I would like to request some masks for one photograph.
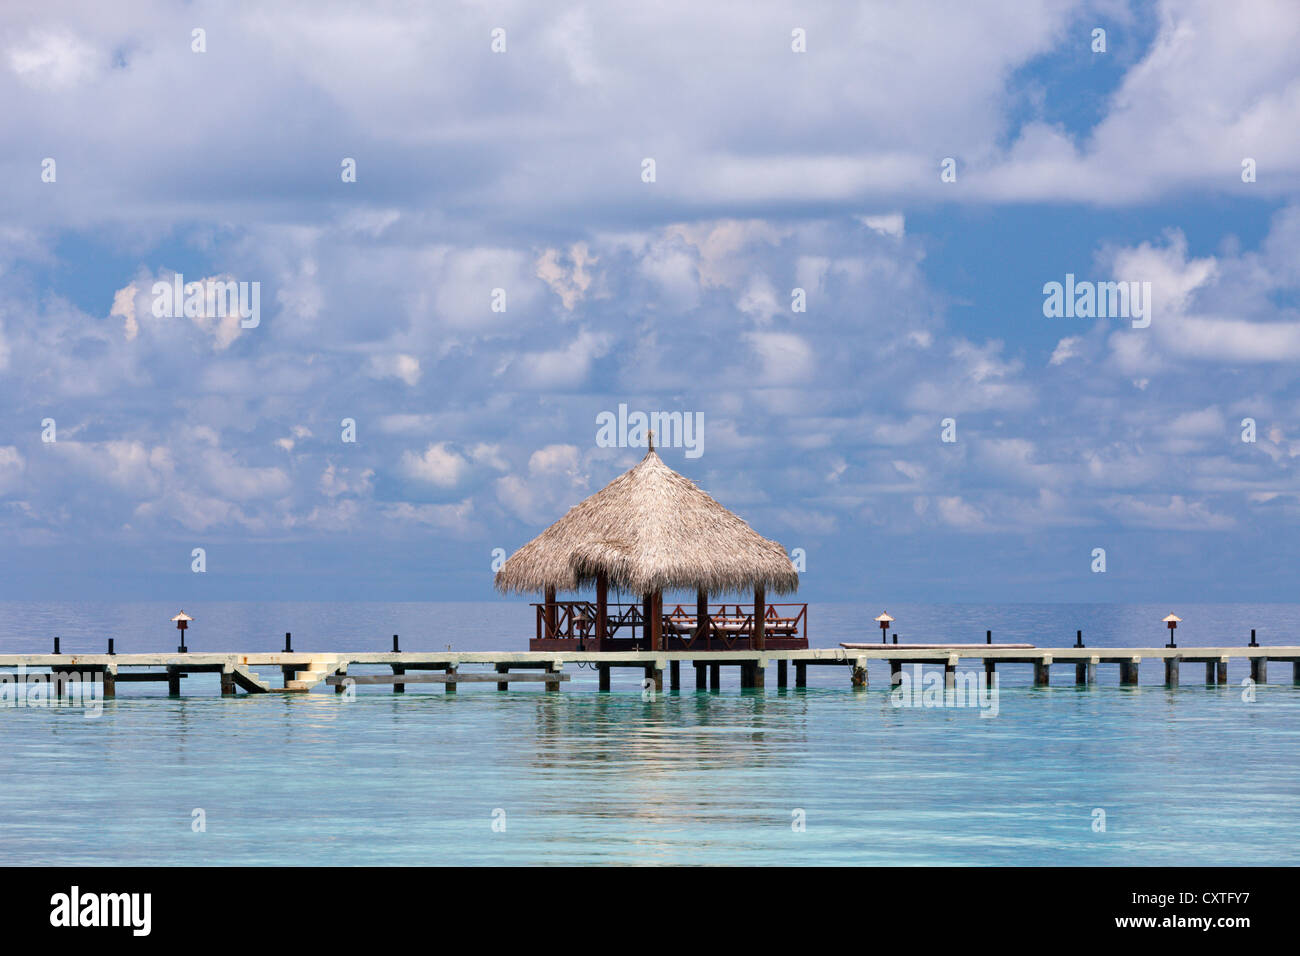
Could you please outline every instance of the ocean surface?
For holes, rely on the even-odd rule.
[[[1053,668],[1053,687],[1032,688],[1029,664],[1002,666],[995,706],[893,706],[884,663],[872,666],[868,691],[852,692],[845,668],[810,668],[807,690],[777,690],[773,667],[765,690],[742,690],[725,670],[721,693],[696,693],[690,668],[683,669],[684,690],[644,697],[636,672],[615,670],[612,693],[598,693],[594,671],[569,665],[572,679],[559,694],[523,685],[502,694],[488,685],[394,693],[362,687],[351,701],[323,688],[309,695],[220,696],[214,674],[187,677],[182,698],[167,698],[164,685],[119,684],[119,697],[95,709],[0,706],[0,855],[22,864],[693,864],[1022,865],[1295,864],[1300,853],[1300,691],[1289,664],[1272,663],[1268,684],[1250,688],[1246,663],[1233,661],[1227,686],[1204,686],[1204,665],[1184,663],[1181,687],[1166,690],[1158,661],[1143,666],[1141,686],[1120,688],[1116,665],[1101,665],[1095,688],[1076,688],[1071,666]],[[192,606],[188,646],[195,651],[276,650],[291,630],[295,650],[387,650],[397,632],[404,650],[524,650],[534,622],[529,606],[505,601],[479,604],[216,603]],[[1165,606],[1098,605],[890,606],[901,641],[984,641],[1069,645],[1080,628],[1088,646],[1163,645]],[[119,653],[175,650],[174,607],[157,604],[33,604],[0,602],[0,652],[48,652],[57,633],[65,653],[100,652],[111,635]],[[1300,605],[1180,605],[1179,646],[1245,644],[1253,627],[1261,644],[1300,644]],[[814,647],[879,638],[873,606],[812,604],[809,635]]]

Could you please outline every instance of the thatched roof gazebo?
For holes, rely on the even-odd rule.
[[[691,481],[666,466],[651,445],[641,462],[568,511],[562,518],[512,555],[498,572],[494,583],[503,592],[541,592],[535,649],[691,648],[699,640],[712,647],[715,638],[725,647],[765,649],[767,638],[807,646],[796,635],[807,616],[805,607],[794,617],[783,617],[765,602],[767,593],[790,593],[798,588],[798,574],[783,546],[762,536]],[[696,591],[697,601],[693,616],[679,606],[670,616],[663,613],[663,593],[675,590]],[[752,609],[726,604],[716,611],[708,607],[708,595],[754,593]],[[595,588],[595,601],[556,601],[556,592]],[[609,587],[642,597],[640,604],[608,604]]]

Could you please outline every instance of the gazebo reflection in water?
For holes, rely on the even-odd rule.
[[[554,524],[511,556],[496,575],[496,587],[506,593],[542,593],[529,650],[604,651],[651,650],[786,650],[807,648],[807,604],[768,604],[766,595],[794,593],[798,586],[798,573],[782,545],[763,537],[691,481],[668,467],[655,451],[652,437],[644,460],[574,507]],[[710,597],[753,593],[752,603],[710,602]],[[557,593],[594,589],[593,598],[557,601]],[[695,593],[695,601],[665,603],[665,593]],[[617,600],[624,595],[640,598],[632,601]]]

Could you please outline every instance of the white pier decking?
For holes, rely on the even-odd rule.
[[[1029,645],[957,644],[893,645],[881,643],[804,650],[714,651],[330,652],[90,654],[0,654],[0,681],[14,680],[16,671],[27,679],[102,681],[104,698],[114,697],[117,682],[167,682],[170,694],[180,694],[181,679],[204,672],[219,675],[222,694],[279,692],[306,693],[325,683],[342,694],[350,683],[388,685],[400,694],[407,684],[439,684],[452,693],[458,683],[494,683],[503,691],[511,683],[536,682],[553,691],[570,678],[564,667],[581,664],[597,669],[600,690],[609,690],[612,668],[639,669],[661,689],[668,671],[671,689],[680,689],[682,663],[695,667],[695,689],[719,689],[721,667],[738,667],[742,687],[764,687],[768,666],[776,664],[778,687],[787,687],[789,666],[795,667],[795,687],[806,687],[806,671],[809,666],[839,666],[849,668],[852,687],[867,687],[867,662],[886,659],[894,676],[906,663],[943,665],[950,681],[960,661],[979,661],[990,674],[1000,665],[1031,664],[1035,685],[1049,685],[1052,665],[1074,665],[1075,684],[1095,684],[1099,665],[1118,664],[1120,684],[1136,684],[1142,661],[1162,661],[1167,685],[1177,686],[1183,663],[1204,663],[1206,684],[1227,683],[1227,665],[1232,658],[1249,661],[1253,681],[1266,683],[1268,661],[1291,662],[1293,680],[1300,681],[1300,646],[1150,647],[1036,647]],[[283,686],[274,687],[256,673],[256,668],[280,668]],[[358,668],[388,668],[389,674],[358,673]]]

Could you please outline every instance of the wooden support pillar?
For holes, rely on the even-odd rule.
[[[755,588],[754,597],[754,638],[753,647],[758,650],[765,650],[765,629],[766,611],[765,590],[764,586],[760,585]]]
[[[231,671],[223,670],[220,675],[220,690],[221,696],[235,696],[236,692],[236,686],[234,680],[233,668]]]
[[[1217,683],[1225,685],[1227,684],[1228,661],[1222,660],[1216,664],[1216,671]]]
[[[1033,682],[1035,686],[1050,686],[1050,659],[1042,659],[1033,663],[1034,671],[1034,675]]]
[[[499,663],[495,665],[495,670],[498,675],[508,675],[509,668],[507,664]],[[508,691],[508,681],[504,680],[499,680],[496,685],[497,691]]]
[[[1135,661],[1122,661],[1120,664],[1120,685],[1137,685],[1139,682],[1139,663]]]
[[[742,663],[738,667],[739,685],[741,689],[747,689],[751,686],[751,674],[750,665]]]
[[[697,691],[702,691],[707,689],[707,664],[700,662],[694,663],[695,675],[695,687]]]
[[[777,683],[778,689],[784,689],[787,687],[788,677],[787,677],[788,663],[784,658],[777,661]]]
[[[944,684],[945,690],[955,689],[956,684],[955,677],[955,663],[951,661],[946,661],[944,667]]]
[[[675,659],[670,662],[670,690],[675,691],[680,691],[681,687],[680,666],[680,661]]]
[[[642,600],[642,641],[644,650],[654,650],[656,649],[652,643],[651,626],[651,621],[653,606],[652,596],[649,594],[644,594]]]
[[[1088,685],[1095,685],[1097,681],[1097,662],[1095,659],[1089,661],[1086,666],[1086,681]]]
[[[546,625],[545,637],[557,637],[557,622],[556,589],[552,586],[547,586],[544,591],[544,618]]]
[[[544,685],[545,691],[560,691],[560,683],[558,679],[556,680],[547,680]],[[561,672],[561,667],[555,663],[547,664],[546,671],[547,675],[557,675]]]
[[[652,648],[659,651],[666,650],[665,637],[662,630],[663,620],[663,596],[662,591],[655,591],[652,601],[651,644]]]
[[[180,692],[180,682],[181,676],[179,668],[172,666],[168,666],[166,670],[168,679],[168,692],[170,696],[179,696]]]
[[[696,623],[696,634],[698,645],[708,647],[710,638],[709,633],[710,624],[708,614],[708,591],[700,588],[697,592]]]
[[[1085,685],[1088,683],[1087,674],[1088,664],[1085,662],[1077,662],[1075,666],[1075,673],[1076,685]]]
[[[298,669],[296,665],[281,665],[283,686],[287,688],[290,681],[296,679]],[[289,635],[286,635],[286,644],[289,640]]]
[[[403,675],[406,673],[406,669],[404,665],[395,665],[391,665],[391,669],[394,675]],[[405,693],[405,685],[401,683],[394,683],[393,688],[393,693]]]
[[[114,699],[116,695],[116,665],[108,665],[102,673],[102,699]]]
[[[715,691],[720,690],[720,665],[717,663],[712,663],[709,665],[710,677],[710,690]]]
[[[611,687],[610,670],[609,664],[597,664],[598,674],[599,690],[603,692],[609,692]]]
[[[656,663],[650,663],[645,665],[644,672],[645,678],[653,680],[655,692],[661,692],[663,689],[663,671]]]
[[[1300,683],[1300,661],[1295,661],[1293,664],[1293,683]]]
[[[851,675],[851,684],[854,689],[865,689],[868,685],[868,680],[867,663],[865,658],[856,658],[852,666]]]
[[[1179,682],[1181,658],[1177,657],[1165,658],[1165,681],[1166,685],[1171,687],[1178,686]]]
[[[806,688],[807,681],[806,677],[807,673],[807,665],[802,661],[795,662],[795,688]]]
[[[1258,684],[1262,684],[1267,683],[1267,658],[1263,657],[1251,657],[1251,677],[1254,682]]]
[[[595,628],[596,650],[601,650],[607,637],[607,628],[608,584],[606,575],[602,572],[597,576],[596,591],[597,604]]]
[[[1217,672],[1216,662],[1212,661],[1207,661],[1205,665],[1205,683],[1208,685],[1214,685],[1216,682],[1216,670]]]
[[[996,670],[996,660],[985,658],[983,663],[987,687],[992,687]]]
[[[445,693],[449,694],[457,692],[457,682],[453,680],[448,680],[445,685]],[[455,665],[450,665],[444,668],[444,672],[450,677],[458,674],[458,667]]]
[[[751,677],[750,686],[761,689],[765,687],[766,675],[766,661],[761,660],[750,664]]]

